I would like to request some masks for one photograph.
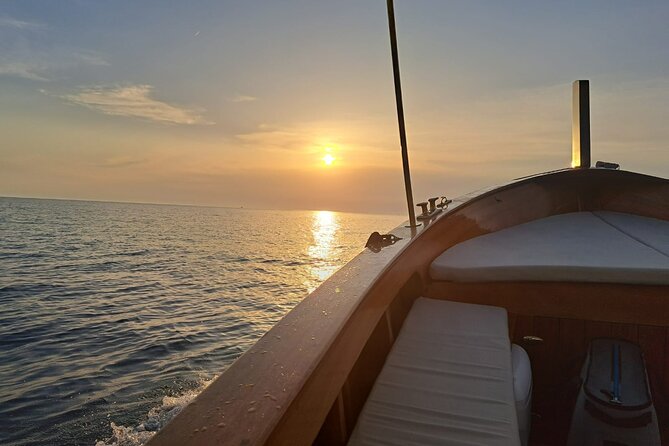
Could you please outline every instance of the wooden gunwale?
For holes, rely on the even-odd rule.
[[[355,416],[344,413],[333,416],[332,409],[343,412],[348,405],[344,391],[361,353],[370,340],[383,317],[395,318],[389,311],[399,290],[416,274],[425,285],[429,282],[428,269],[432,260],[450,246],[473,237],[543,217],[566,212],[603,209],[633,213],[669,220],[669,181],[628,172],[594,169],[561,171],[528,178],[462,200],[414,236],[405,227],[399,227],[392,232],[404,239],[376,254],[365,250],[325,282],[287,315],[217,379],[189,406],[150,441],[149,445],[195,445],[222,444],[245,445],[274,444],[306,445],[313,442],[327,418],[339,425],[332,431],[340,431],[343,442],[350,433]]]

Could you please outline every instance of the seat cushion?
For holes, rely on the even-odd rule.
[[[348,445],[520,445],[514,394],[510,347],[506,310],[501,308],[422,298],[418,298],[409,313],[366,402]]]
[[[669,257],[669,222],[662,220],[651,218],[642,217],[635,215],[623,213],[603,211],[597,211],[592,213],[597,216],[610,225],[641,243]]]
[[[487,282],[492,281],[561,281],[622,283],[666,285],[669,281],[669,222],[640,216],[610,212],[580,212],[552,216],[505,229],[468,240],[452,247],[435,259],[431,265],[430,274],[434,280]]]

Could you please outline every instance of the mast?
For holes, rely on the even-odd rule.
[[[394,9],[393,0],[387,0],[388,19],[390,36],[395,92],[402,157],[404,180],[407,202],[409,218],[409,226],[413,228],[417,226],[416,221],[413,200],[407,144],[404,115],[401,86],[397,40],[394,13]]]

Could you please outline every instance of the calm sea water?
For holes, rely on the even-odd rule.
[[[333,272],[361,251],[368,234],[375,230],[386,231],[401,223],[402,217],[303,211],[278,211],[0,198],[0,445],[136,445],[144,441],[286,313]]]

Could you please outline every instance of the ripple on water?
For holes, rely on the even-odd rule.
[[[1,242],[0,255],[0,445],[24,445],[139,445],[176,413],[206,385],[327,276],[360,251],[370,231],[386,231],[400,222],[400,217],[307,212],[291,212],[0,198]]]

